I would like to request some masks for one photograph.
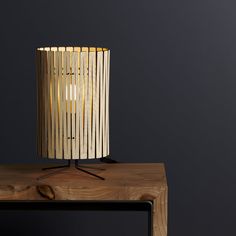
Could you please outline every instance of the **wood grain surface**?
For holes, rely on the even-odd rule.
[[[56,175],[38,181],[37,178],[44,174],[41,168],[46,166],[38,165],[0,165],[0,200],[152,200],[154,204],[153,211],[153,236],[167,236],[167,184],[164,166],[163,164],[153,163],[145,164],[89,164],[90,167],[99,167],[106,170],[91,170],[95,173],[107,179],[103,181],[78,171],[74,168],[69,168],[64,170]]]

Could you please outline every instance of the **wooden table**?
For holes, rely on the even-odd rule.
[[[0,200],[108,200],[119,200],[123,201],[132,200],[149,200],[153,201],[153,236],[167,236],[167,185],[164,165],[156,163],[143,164],[88,164],[92,167],[100,167],[106,170],[95,170],[93,172],[105,178],[105,180],[100,180],[88,175],[73,168],[69,168],[58,174],[45,179],[37,180],[37,178],[43,174],[41,168],[46,166],[36,165],[0,165]]]

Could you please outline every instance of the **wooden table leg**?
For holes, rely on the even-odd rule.
[[[158,196],[158,197],[154,199],[153,204],[153,236],[167,236],[167,201],[168,191],[166,187],[165,189],[161,190],[161,192]]]

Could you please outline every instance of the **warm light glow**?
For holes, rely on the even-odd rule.
[[[66,100],[72,100],[70,101],[75,100],[76,100],[76,85],[73,85],[71,83],[68,90],[68,86],[66,86]]]
[[[109,82],[110,50],[106,48],[90,47],[61,47],[44,47],[37,49],[36,57],[37,61],[37,70],[38,108],[37,112],[38,116],[38,123],[37,127],[38,131],[38,140],[37,144],[39,156],[55,159],[93,159],[109,156]]]

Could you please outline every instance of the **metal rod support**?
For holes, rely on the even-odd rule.
[[[90,175],[91,175],[102,180],[104,180],[106,179],[102,177],[93,173],[83,169],[77,166],[75,168],[78,170]]]

